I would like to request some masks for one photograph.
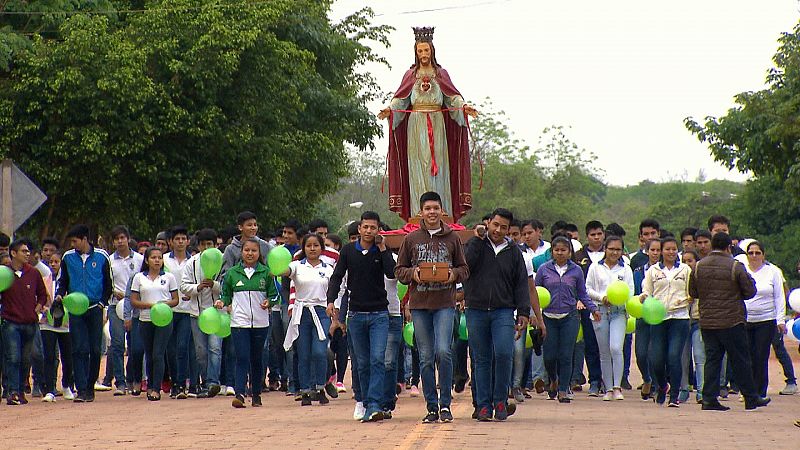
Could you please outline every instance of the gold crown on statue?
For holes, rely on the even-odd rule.
[[[415,42],[432,42],[435,27],[412,27],[415,35]]]

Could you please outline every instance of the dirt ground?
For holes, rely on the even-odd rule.
[[[605,402],[579,391],[571,404],[559,404],[536,395],[519,406],[517,413],[506,422],[479,423],[469,418],[472,412],[470,392],[455,394],[452,407],[456,421],[449,424],[421,424],[425,401],[403,392],[393,419],[377,423],[360,424],[352,419],[353,403],[349,391],[325,406],[302,407],[281,392],[263,394],[264,407],[233,410],[229,398],[172,400],[166,396],[159,402],[149,402],[143,397],[113,397],[111,392],[98,392],[94,403],[74,404],[59,397],[55,404],[43,403],[36,399],[26,406],[0,406],[0,436],[5,448],[147,448],[172,449],[195,448],[281,448],[304,449],[351,448],[446,449],[513,448],[745,448],[800,449],[800,428],[793,426],[793,421],[800,418],[800,396],[779,396],[778,392],[784,385],[781,368],[773,359],[770,367],[772,403],[768,407],[746,412],[735,395],[725,403],[733,408],[727,412],[702,411],[693,399],[679,408],[658,407],[652,402],[640,401],[637,390],[625,391],[625,401]],[[796,349],[790,350],[794,361],[800,361]],[[640,381],[632,374],[634,386]]]

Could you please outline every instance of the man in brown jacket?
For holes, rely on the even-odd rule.
[[[756,294],[755,283],[741,263],[733,259],[730,252],[731,238],[727,233],[719,232],[712,237],[712,252],[696,264],[696,270],[691,272],[689,288],[691,296],[699,301],[700,326],[706,354],[702,409],[722,411],[731,409],[720,404],[718,398],[720,388],[719,379],[720,368],[723,355],[727,352],[728,360],[745,401],[745,409],[750,410],[769,404],[769,399],[758,396],[752,376],[751,361],[747,348],[747,339],[744,325],[746,312],[744,300],[751,298]]]
[[[423,384],[423,392],[427,406],[427,414],[423,419],[423,423],[450,422],[454,419],[450,409],[453,372],[451,351],[455,313],[455,302],[456,284],[468,279],[469,271],[460,239],[442,220],[442,200],[437,192],[425,192],[420,199],[422,218],[419,229],[408,234],[401,245],[395,270],[396,280],[409,285],[410,299],[408,305],[414,325],[415,337],[420,357],[420,372]],[[420,262],[444,263],[449,267],[447,280],[442,282],[425,282],[420,275]],[[440,392],[437,396],[437,378],[433,370],[438,363]]]

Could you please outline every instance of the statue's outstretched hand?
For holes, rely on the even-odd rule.
[[[389,117],[391,112],[390,108],[385,108],[379,112],[378,116],[377,116],[379,120],[383,120]]]
[[[463,108],[466,114],[470,115],[471,117],[476,118],[478,115],[478,111],[474,108],[467,104],[466,103],[463,107]]]

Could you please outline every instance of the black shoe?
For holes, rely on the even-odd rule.
[[[81,403],[85,402],[85,399],[83,394],[81,392],[74,396],[73,403]]]
[[[283,381],[281,382],[278,390],[282,392],[287,392],[288,390],[288,383],[287,381]]]
[[[170,390],[169,398],[176,399],[178,395],[181,391],[179,387],[173,385]]]
[[[460,393],[464,391],[468,378],[462,378],[460,377],[455,381],[454,386],[454,390],[456,393]]]
[[[361,421],[361,423],[364,423],[381,421],[385,418],[384,417],[383,411],[375,411],[371,413],[368,413]]]
[[[15,393],[16,394],[12,394],[7,397],[7,405],[21,405],[21,401],[19,395]]]
[[[261,407],[262,405],[262,403],[260,395],[254,395],[251,400],[251,405],[254,407]]]
[[[704,401],[701,406],[701,410],[724,411],[728,411],[730,408],[721,404],[717,401],[711,402],[706,402]]]
[[[209,387],[208,392],[208,398],[212,398],[219,394],[221,390],[221,386],[217,384],[213,384]]]
[[[320,391],[323,396],[324,396],[325,392],[331,398],[338,398],[338,391],[334,383],[333,383],[328,382],[324,387],[324,391]],[[320,402],[322,403],[321,399]]]
[[[745,401],[745,410],[753,410],[759,407],[763,407],[769,404],[771,400],[768,396],[763,398],[758,397],[749,399],[746,396]]]
[[[659,405],[663,405],[666,401],[667,392],[664,390],[659,389],[659,390],[655,399],[655,402]]]
[[[512,404],[507,404],[507,412],[508,416],[512,416],[516,412],[517,406],[516,404],[510,403]]]
[[[383,419],[387,420],[391,420],[393,416],[392,415],[392,411],[390,410],[385,410],[381,413],[383,414]]]
[[[482,407],[479,411],[477,416],[477,420],[480,422],[488,422],[492,420],[492,414],[488,407]]]
[[[479,409],[476,407],[475,406],[471,417],[473,419],[478,419],[479,415]]]
[[[422,422],[425,423],[433,423],[438,422],[440,418],[439,413],[438,411],[434,410],[429,410],[427,414],[423,419]]]
[[[188,391],[184,390],[189,398],[197,398],[198,396],[199,391],[198,386],[194,385],[190,386],[189,385]]]
[[[178,390],[174,398],[179,399],[186,399],[188,398],[188,394],[186,388],[182,388],[184,389],[178,389]]]
[[[320,389],[317,394],[317,398],[314,400],[319,401],[320,405],[325,405],[330,403],[330,401],[326,395],[326,389]],[[334,392],[335,390],[335,385],[334,387]]]
[[[625,390],[632,390],[632,386],[629,382],[627,378],[623,378],[621,382],[621,383],[620,387]]]
[[[499,402],[495,405],[494,412],[494,418],[498,421],[502,421],[506,420],[508,416],[508,412],[506,408],[506,404],[503,402]]]
[[[301,406],[308,406],[312,405],[312,403],[311,396],[307,393],[303,393],[301,396]]]
[[[204,388],[201,388],[197,393],[196,398],[207,398],[209,397],[209,393],[208,389]]]
[[[240,394],[236,394],[233,400],[232,401],[232,406],[235,408],[246,408],[244,396]]]
[[[440,419],[442,423],[449,423],[453,421],[453,416],[449,408],[445,407],[441,408],[440,409]]]
[[[91,389],[87,391],[84,397],[84,400],[87,402],[93,402],[95,399],[95,393],[93,389]]]
[[[729,394],[729,390],[728,387],[722,386],[724,387],[720,387],[719,393],[719,397],[723,399],[727,399]]]

